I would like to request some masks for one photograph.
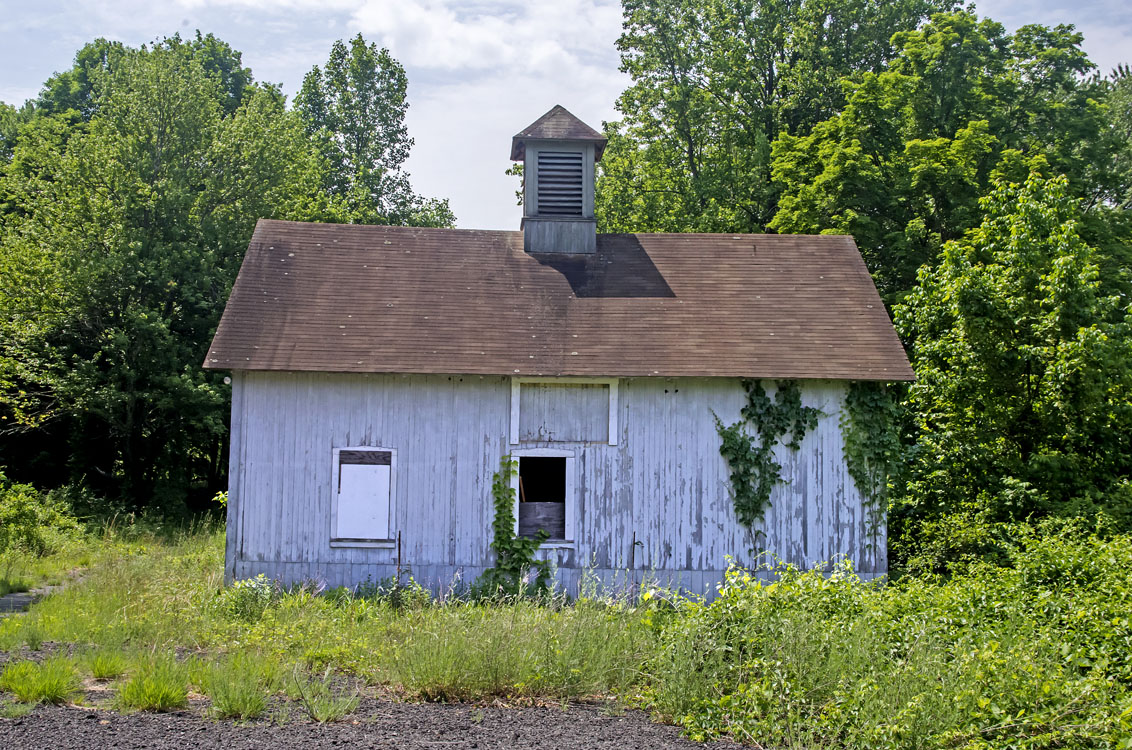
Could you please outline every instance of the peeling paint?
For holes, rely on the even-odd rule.
[[[509,446],[510,378],[262,372],[236,372],[233,378],[232,447],[226,573],[229,578],[263,573],[290,582],[316,573],[334,585],[387,576],[397,565],[395,549],[329,547],[332,449],[352,446],[356,435],[369,444],[397,447],[399,463],[392,526],[402,534],[402,566],[420,580],[424,570],[437,581],[460,574],[466,582],[490,563],[491,477]],[[730,498],[727,468],[719,453],[712,411],[726,422],[737,420],[744,394],[737,379],[630,378],[619,381],[618,445],[596,442],[553,442],[553,447],[575,449],[577,532],[574,547],[553,552],[563,584],[578,584],[581,569],[589,566],[609,577],[632,564],[637,572],[681,576],[693,587],[710,587],[720,579],[729,554],[740,562],[755,563],[751,533],[736,523]],[[840,382],[804,381],[802,402],[823,408],[823,415],[796,454],[783,446],[775,449],[787,480],[774,489],[756,548],[804,568],[836,556],[847,556],[866,578],[886,571],[884,526],[870,531],[859,493],[845,468],[838,416],[845,388]],[[574,425],[602,425],[591,413]],[[550,398],[540,407],[549,416],[558,408]],[[523,447],[551,447],[549,443],[522,443]]]

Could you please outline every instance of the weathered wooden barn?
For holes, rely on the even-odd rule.
[[[872,523],[846,467],[839,421],[847,382],[911,380],[907,358],[851,237],[707,234],[596,234],[593,213],[594,169],[606,140],[558,106],[513,138],[512,157],[526,165],[522,231],[486,231],[260,221],[204,365],[231,371],[233,391],[226,575],[238,579],[263,573],[289,583],[313,578],[335,586],[392,576],[399,565],[434,588],[473,579],[491,564],[492,476],[506,453],[518,458],[516,513],[521,533],[544,527],[551,536],[541,548],[563,586],[575,588],[585,572],[608,582],[649,574],[700,591],[721,579],[729,555],[748,563],[758,549],[803,566],[846,555],[866,578],[886,572],[884,523]],[[785,481],[775,487],[765,518],[752,532],[737,522],[714,416],[732,423],[746,401],[741,379],[761,379],[769,391],[786,378],[800,382],[803,402],[822,411],[798,450],[776,448]]]

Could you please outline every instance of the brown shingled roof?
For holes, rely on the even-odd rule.
[[[526,140],[558,140],[591,141],[595,143],[595,161],[600,161],[607,140],[605,136],[580,120],[560,105],[555,105],[553,108],[513,137],[511,156],[512,161],[524,160]]]
[[[906,380],[914,378],[906,357],[853,240],[846,236],[675,234],[599,235],[596,255],[525,254],[521,232],[322,224],[260,220],[204,365],[214,369],[572,376],[724,376],[819,379]]]

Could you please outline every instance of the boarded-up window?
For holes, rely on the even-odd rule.
[[[341,449],[337,452],[336,475],[336,494],[333,539],[339,541],[369,541],[386,540],[390,538],[390,512],[392,452],[388,450]]]
[[[522,383],[520,387],[519,410],[519,442],[608,442],[609,433],[610,387],[606,384],[567,384],[543,382],[539,383]]]

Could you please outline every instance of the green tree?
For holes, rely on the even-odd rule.
[[[72,69],[54,75],[46,82],[40,94],[31,104],[34,111],[46,114],[60,114],[70,110],[77,112],[85,120],[89,120],[95,115],[99,98],[107,94],[99,88],[110,84],[113,79],[111,75],[130,50],[120,42],[98,38],[82,47],[77,53]],[[219,84],[221,109],[229,116],[254,92],[251,70],[242,66],[242,54],[212,34],[202,35],[198,29],[193,39],[184,42],[178,33],[154,44],[155,49],[163,48],[177,51],[199,63],[204,72]]]
[[[669,0],[625,0],[624,31],[618,42],[623,69],[634,81],[616,103],[623,120],[606,126],[609,143],[600,166],[596,206],[601,231],[762,231],[775,214],[778,192],[770,173],[771,143],[782,130],[801,134],[842,107],[844,96],[838,80],[860,71],[881,71],[894,52],[890,39],[895,32],[913,28],[931,12],[953,4],[934,0],[879,2],[872,0],[702,0],[692,3]]]
[[[1132,69],[1127,65],[1121,65],[1113,71],[1111,78],[1112,91],[1107,100],[1109,111],[1109,124],[1114,139],[1119,146],[1116,161],[1116,170],[1122,177],[1121,182],[1124,188],[1123,194],[1118,196],[1115,202],[1118,208],[1126,211],[1132,208]]]
[[[61,114],[68,111],[76,111],[84,120],[89,120],[95,114],[97,97],[96,86],[111,72],[128,50],[121,42],[98,38],[82,47],[76,54],[74,64],[70,70],[55,74],[48,79],[38,98],[33,103],[35,110],[47,114]]]
[[[365,42],[360,33],[347,45],[340,40],[334,43],[329,59],[323,68],[316,66],[306,75],[294,105],[304,119],[309,134],[319,142],[329,166],[326,187],[330,194],[346,204],[350,221],[361,223],[436,226],[452,226],[455,221],[446,200],[425,199],[413,192],[403,166],[413,144],[405,125],[407,106],[407,79],[403,67],[386,50]]]
[[[11,158],[17,137],[21,116],[20,111],[13,106],[0,101],[0,165],[7,163]]]
[[[909,473],[894,499],[891,519],[897,548],[925,542],[936,522],[950,514],[976,513],[990,523],[1046,515],[1109,515],[1126,528],[1132,527],[1132,496],[1127,485],[1132,463],[1132,311],[1117,296],[1106,296],[1100,287],[1096,251],[1081,238],[1082,208],[1065,177],[1046,179],[1034,173],[1022,185],[999,182],[982,202],[984,220],[961,240],[946,243],[938,267],[921,269],[917,286],[894,312],[902,336],[913,342],[910,355],[918,378],[907,398],[912,455]]]
[[[1118,143],[1106,129],[1102,82],[1085,76],[1093,67],[1080,47],[1082,37],[1069,26],[1027,26],[1008,36],[1000,24],[963,12],[936,15],[920,29],[893,36],[898,53],[882,73],[869,72],[845,81],[846,107],[802,135],[782,134],[772,147],[774,181],[783,194],[770,228],[783,233],[843,232],[854,236],[884,297],[892,303],[913,286],[918,267],[935,259],[943,243],[958,238],[981,221],[979,199],[996,176],[1020,180],[1033,168],[1069,175],[1072,192],[1096,209],[1107,204],[1121,191],[1119,174],[1111,166]]]
[[[204,372],[200,365],[257,218],[337,219],[337,206],[320,189],[325,166],[296,114],[286,112],[272,90],[253,91],[229,117],[224,116],[228,95],[222,84],[185,45],[160,44],[149,50],[127,50],[97,88],[89,124],[69,124],[66,116],[39,118],[25,127],[0,181],[8,206],[0,239],[0,422],[6,459],[22,458],[49,473],[53,482],[84,479],[106,494],[133,503],[175,509],[192,488],[206,496],[222,487],[228,393],[220,375]]]

